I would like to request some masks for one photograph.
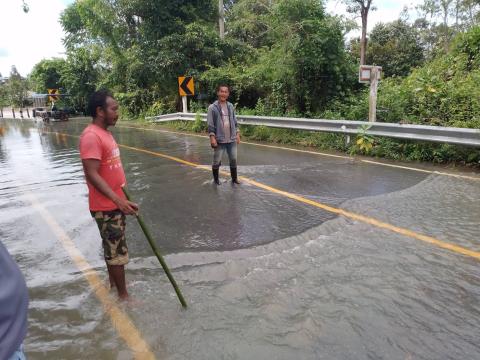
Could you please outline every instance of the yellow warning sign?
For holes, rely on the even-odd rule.
[[[59,96],[57,95],[60,95],[59,89],[48,89],[48,93],[49,95],[48,97],[50,102],[54,102],[59,100]]]
[[[189,76],[181,76],[183,77],[178,77],[179,91],[180,96],[193,96],[195,92],[194,91],[194,81],[193,77]]]

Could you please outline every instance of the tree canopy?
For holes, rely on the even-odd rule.
[[[181,107],[177,90],[177,76],[195,75],[198,95],[191,106],[198,108],[206,105],[205,101],[214,99],[216,84],[226,82],[232,86],[232,99],[241,110],[261,114],[345,117],[353,119],[365,118],[365,86],[357,82],[360,48],[360,41],[356,39],[347,44],[346,35],[352,27],[351,19],[327,14],[323,0],[224,0],[226,33],[223,39],[218,34],[218,0],[77,0],[67,7],[60,20],[65,32],[66,59],[43,60],[36,65],[29,77],[33,89],[44,92],[48,88],[60,88],[71,95],[70,100],[79,109],[83,109],[88,94],[101,87],[112,88],[128,115],[134,117],[152,113],[172,111]],[[421,17],[411,20],[404,14],[397,21],[377,24],[369,35],[365,56],[366,63],[383,66],[385,79],[380,86],[379,103],[383,103],[390,113],[379,117],[400,121],[398,107],[383,100],[402,87],[414,91],[407,83],[420,73],[427,78],[443,66],[461,44],[470,41],[467,51],[459,52],[475,63],[480,50],[474,47],[480,16],[480,0],[426,0],[418,8]],[[352,14],[368,16],[368,11],[374,10],[375,1],[347,1]],[[433,117],[408,105],[412,113],[409,122]],[[462,74],[473,83],[476,71],[473,67]],[[462,83],[454,83],[459,92]],[[422,106],[425,110],[429,105],[427,100]]]

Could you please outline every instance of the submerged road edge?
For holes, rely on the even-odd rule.
[[[434,174],[444,176],[462,179],[466,179],[476,181],[480,181],[480,177],[475,176],[471,176],[440,171],[423,169],[411,166],[400,165],[384,163],[385,162],[363,159],[358,159],[360,162],[374,165],[400,169],[424,173]],[[253,146],[268,148],[294,152],[310,154],[318,156],[337,158],[351,160],[357,160],[356,158],[351,156],[330,154],[323,152],[298,149],[276,145],[271,145],[251,142],[245,141],[241,143]],[[117,127],[120,128],[133,129],[145,131],[150,131],[164,133],[176,134],[186,136],[204,138],[208,139],[208,136],[178,131],[160,129],[156,129],[133,126],[118,125]]]
[[[480,260],[480,252],[472,250],[437,239],[431,236],[421,234],[411,230],[383,222],[374,218],[351,212],[343,209],[337,208],[308,199],[304,197],[287,192],[256,181],[243,176],[239,178],[249,184],[268,191],[324,210],[333,213],[377,227],[391,231],[438,247],[453,252]],[[191,162],[172,156],[158,152],[121,144],[117,146],[127,149],[152,155],[174,161],[178,163],[202,170],[210,171],[209,167]],[[45,132],[43,133],[55,134],[75,138],[79,138],[79,136],[56,132]],[[229,172],[221,171],[220,174],[228,176]]]

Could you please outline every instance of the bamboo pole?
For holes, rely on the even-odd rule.
[[[160,263],[172,285],[178,297],[180,302],[184,308],[187,308],[187,304],[175,280],[162,256],[156,246],[151,235],[142,218],[139,214],[136,214],[136,218],[146,237],[152,249]],[[124,186],[122,189],[125,195],[130,202],[131,200],[130,195]]]

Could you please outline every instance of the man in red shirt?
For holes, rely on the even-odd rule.
[[[120,298],[125,299],[129,297],[126,287],[124,266],[129,260],[125,236],[125,215],[137,214],[138,204],[128,201],[123,193],[122,188],[127,183],[121,161],[119,148],[111,132],[107,128],[115,125],[118,119],[118,103],[107,90],[99,90],[90,97],[87,110],[93,119],[92,123],[85,128],[80,138],[80,153],[89,192],[89,207],[92,215],[96,221],[99,228],[111,287],[116,287]]]

